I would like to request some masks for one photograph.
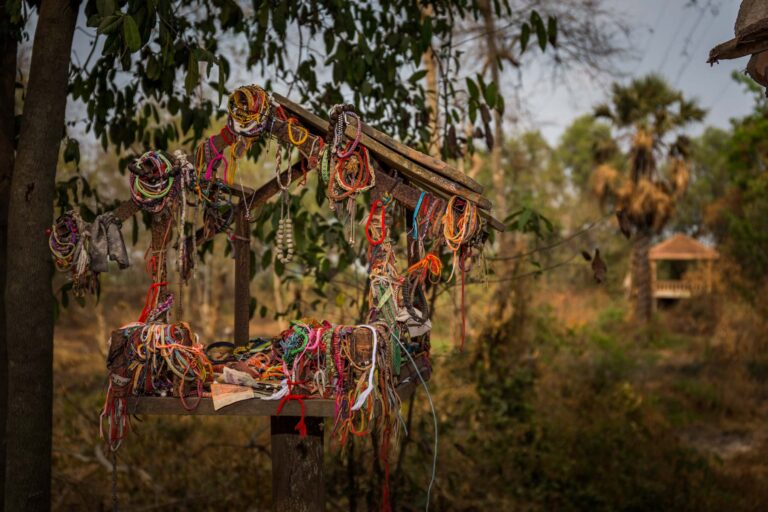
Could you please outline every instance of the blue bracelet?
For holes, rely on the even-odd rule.
[[[413,236],[414,240],[418,240],[418,215],[423,199],[427,192],[422,191],[417,202],[416,207],[413,214]]]

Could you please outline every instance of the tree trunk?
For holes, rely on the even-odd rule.
[[[491,151],[491,165],[493,185],[495,190],[494,209],[497,217],[503,219],[507,214],[505,174],[501,164],[501,152],[504,144],[503,121],[501,113],[496,109],[492,108],[494,127],[494,139]],[[498,61],[498,50],[496,38],[498,34],[490,0],[480,0],[479,5],[484,21],[484,30],[486,34],[486,57],[491,73],[491,81],[500,87],[500,77]],[[498,237],[501,246],[507,238],[506,233],[500,233]]]
[[[8,355],[8,385],[7,456],[5,491],[5,506],[8,511],[49,510],[51,493],[51,451],[53,379],[53,302],[51,285],[52,263],[45,232],[52,222],[57,161],[63,132],[71,46],[78,10],[77,3],[61,0],[44,0],[40,6],[10,198],[9,211],[6,299],[7,317],[14,320],[7,323]]]
[[[430,134],[428,145],[428,154],[434,157],[440,157],[440,151],[439,142],[440,140],[438,111],[439,113],[439,103],[437,65],[431,45],[422,55],[422,61],[426,72],[426,96],[429,122],[428,123]],[[433,9],[431,5],[422,7],[422,19],[433,17]]]
[[[0,77],[0,434],[4,433],[7,415],[8,397],[8,384],[7,341],[5,323],[5,292],[7,261],[8,204],[15,157],[14,141],[15,135],[15,89],[17,42],[16,35],[9,23],[2,21],[0,29],[0,69],[6,70]],[[0,486],[5,482],[6,446],[6,435],[0,435]],[[5,13],[6,3],[0,1],[0,12]],[[4,510],[4,504],[0,499],[0,511]]]
[[[634,315],[636,320],[643,323],[649,322],[651,318],[652,308],[651,279],[650,265],[648,257],[651,244],[651,234],[646,231],[639,231],[635,238],[632,254],[632,285],[634,292]]]

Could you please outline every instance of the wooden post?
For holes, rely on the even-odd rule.
[[[236,209],[236,219],[234,247],[235,265],[235,274],[234,341],[237,346],[245,346],[249,340],[249,324],[250,320],[249,309],[251,297],[250,292],[250,226],[246,214],[245,204],[240,203]]]
[[[708,294],[712,293],[713,285],[713,260],[709,259],[711,260],[707,260],[706,267],[706,289]]]
[[[151,229],[151,255],[156,258],[156,266],[153,277],[153,283],[166,282],[167,273],[168,240],[170,236],[171,223],[173,222],[172,216],[167,208],[162,211],[153,215]],[[167,286],[160,286],[158,293],[158,303],[162,302],[167,297],[168,293]]]
[[[272,416],[271,421],[271,437],[273,510],[277,512],[323,512],[325,508],[324,478],[323,471],[323,418],[315,417],[306,417],[307,437],[301,438],[295,428],[300,418],[293,416]]]

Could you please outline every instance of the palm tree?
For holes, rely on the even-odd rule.
[[[622,232],[629,238],[634,236],[632,264],[632,282],[635,305],[634,311],[636,319],[646,323],[650,319],[652,308],[650,269],[648,254],[652,237],[663,229],[673,212],[676,200],[684,193],[688,182],[688,154],[689,140],[678,132],[684,127],[703,119],[705,112],[696,101],[685,99],[680,91],[674,89],[660,76],[651,74],[634,80],[627,85],[613,84],[611,103],[596,106],[595,116],[608,118],[612,123],[619,138],[629,137],[629,151],[627,157],[627,173],[621,173],[608,163],[611,159],[611,147],[595,148],[596,169],[593,175],[593,188],[603,205],[612,203]]]

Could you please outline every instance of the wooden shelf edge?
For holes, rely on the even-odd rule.
[[[175,397],[129,397],[128,402],[128,411],[130,415],[211,416],[276,416],[279,400],[250,399],[232,404],[217,411],[213,409],[213,402],[211,398],[203,398],[195,409],[189,411],[183,407],[179,398]],[[335,417],[335,401],[327,399],[315,399],[310,398],[304,399],[305,411],[305,416],[331,418]],[[291,400],[283,406],[280,416],[301,416],[301,405],[295,400]],[[419,384],[414,381],[398,386],[397,393],[402,401],[407,400]],[[186,400],[190,406],[197,402],[195,398],[191,397]]]
[[[279,400],[250,399],[232,404],[217,411],[213,409],[213,402],[211,398],[202,398],[197,408],[188,411],[183,407],[179,398],[175,397],[132,397],[128,399],[129,414],[160,415],[224,416],[276,416]],[[335,417],[335,401],[320,399],[304,399],[305,415],[312,417]],[[301,416],[301,406],[297,401],[291,400],[284,405],[280,416]],[[196,399],[192,397],[187,399],[188,405],[194,405]]]

